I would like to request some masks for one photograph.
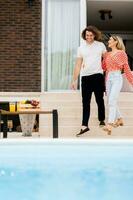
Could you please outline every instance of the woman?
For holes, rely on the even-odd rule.
[[[108,102],[109,111],[108,122],[104,127],[103,129],[105,132],[106,130],[108,134],[111,134],[112,128],[114,126],[123,126],[124,123],[123,122],[122,116],[119,110],[117,103],[121,88],[122,88],[123,79],[122,78],[122,73],[124,72],[129,82],[133,85],[133,75],[129,67],[128,62],[127,54],[125,52],[125,47],[122,40],[119,36],[113,36],[115,35],[111,36],[108,42],[108,47],[112,48],[111,49],[111,52],[109,52],[105,53],[102,65],[103,66],[103,70],[106,71],[106,90]]]

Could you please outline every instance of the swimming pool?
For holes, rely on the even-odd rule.
[[[87,200],[133,200],[133,141],[124,140],[120,141],[116,140],[76,140],[34,140],[4,140],[0,141],[0,199],[13,200]]]

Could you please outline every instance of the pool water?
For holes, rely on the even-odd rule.
[[[53,140],[49,141],[36,141],[17,141],[1,142],[0,147],[0,199],[13,200],[133,200],[133,142],[124,142],[94,141],[56,141]]]

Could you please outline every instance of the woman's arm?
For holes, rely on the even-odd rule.
[[[123,51],[119,59],[122,65],[122,68],[128,81],[133,85],[133,73],[130,68],[128,63],[128,59],[127,54]]]
[[[130,69],[130,68],[128,64],[124,64],[123,67],[125,75],[128,81],[133,85],[133,73]]]
[[[103,71],[106,71],[107,70],[106,65],[106,57],[107,53],[104,53],[103,56],[102,63],[102,67]]]

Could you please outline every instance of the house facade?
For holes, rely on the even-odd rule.
[[[32,92],[55,91],[65,91],[70,89],[70,82],[71,82],[74,64],[77,52],[77,48],[81,42],[80,34],[84,27],[91,24],[96,26],[102,30],[105,36],[105,41],[111,33],[116,33],[122,36],[126,44],[129,55],[132,61],[133,53],[133,30],[130,20],[132,17],[132,13],[131,9],[133,4],[133,1],[109,1],[99,0],[95,1],[89,0],[16,0],[13,1],[9,0],[0,0],[0,6],[1,10],[0,15],[0,72],[1,76],[0,81],[0,92]],[[111,11],[112,18],[109,19],[106,15],[105,19],[101,19],[100,12],[101,8],[103,10],[107,9]],[[126,9],[127,10],[126,15],[122,13]],[[121,12],[118,12],[120,8]]]
[[[33,1],[34,5],[30,6],[26,0],[0,0],[0,10],[1,8],[0,15],[0,72],[1,76],[0,81],[0,92],[36,92],[41,91],[41,1],[39,0]]]

